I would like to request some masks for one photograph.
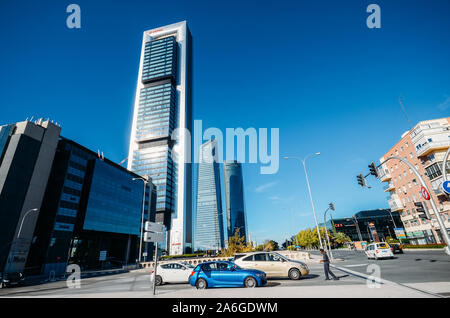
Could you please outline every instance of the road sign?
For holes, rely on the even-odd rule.
[[[421,188],[421,193],[423,197],[425,200],[429,200],[430,199],[430,195],[426,188],[423,185]]]
[[[450,181],[444,181],[441,186],[442,186],[442,190],[447,194],[450,194]]]
[[[159,242],[157,243],[163,242],[164,238],[164,234],[162,233],[145,232],[144,235],[144,241],[147,242]]]
[[[145,231],[150,232],[160,233],[164,232],[164,225],[159,223],[150,222],[146,222],[145,225]]]
[[[406,238],[406,235],[403,228],[394,228],[395,236],[396,234],[397,239]]]

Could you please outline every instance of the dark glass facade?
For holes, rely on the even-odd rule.
[[[83,270],[100,268],[106,263],[110,266],[121,266],[135,262],[137,258],[144,193],[144,185],[137,175],[70,140],[61,137],[59,141],[49,180],[35,232],[35,241],[32,246],[27,263],[27,274],[32,275],[59,275],[65,272],[67,264],[74,263],[80,265]],[[144,220],[154,221],[156,201],[156,190],[151,197],[152,185],[146,185]],[[100,261],[99,256],[101,251],[107,251],[107,261]],[[144,251],[151,251],[153,247],[149,244]]]
[[[379,209],[377,210],[361,211],[357,213],[352,217],[346,218],[334,219],[330,218],[327,222],[327,229],[331,231],[343,232],[350,237],[352,241],[361,241],[361,237],[363,241],[373,241],[373,237],[371,233],[369,224],[373,223],[380,240],[384,241],[388,236],[395,237],[393,218],[397,227],[402,227],[402,222],[398,212],[392,212],[392,219],[388,209]]]
[[[140,235],[141,212],[142,208],[143,188],[142,182],[134,181],[130,176],[129,172],[120,170],[101,160],[95,160],[94,163],[92,179],[90,186],[90,191],[84,219],[83,230],[88,230],[135,235]]]
[[[246,241],[248,240],[247,229],[247,225],[245,211],[242,167],[241,163],[234,161],[225,161],[224,164],[225,188],[227,215],[227,228],[228,238],[232,237],[238,229],[241,237],[244,236]]]

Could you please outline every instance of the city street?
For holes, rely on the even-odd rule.
[[[337,281],[324,281],[322,264],[317,263],[319,257],[317,252],[311,252],[313,259],[308,265],[311,271],[310,275],[298,281],[293,281],[286,279],[269,280],[268,285],[263,288],[250,289],[240,288],[225,288],[211,289],[199,291],[187,284],[169,284],[157,287],[156,297],[190,298],[213,297],[296,297],[304,298],[317,297],[450,297],[450,259],[441,251],[407,251],[403,254],[399,254],[393,259],[375,261],[367,259],[361,251],[352,251],[340,250],[334,252],[334,256],[344,260],[334,262],[332,271],[341,279]],[[65,280],[36,286],[19,287],[0,290],[0,297],[152,297],[152,286],[149,280],[149,271],[138,270],[121,274],[83,279],[81,283],[81,288],[67,288]],[[386,280],[383,284],[376,284],[378,288],[369,288],[363,275],[370,275],[366,267],[371,264],[376,264],[380,266],[381,279]]]

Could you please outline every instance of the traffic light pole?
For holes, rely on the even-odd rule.
[[[443,221],[437,208],[429,190],[423,178],[422,177],[412,164],[406,159],[401,157],[395,156],[391,156],[377,166],[377,168],[381,166],[385,163],[390,160],[395,159],[399,160],[406,164],[415,174],[419,180],[422,186],[427,190],[430,195],[430,199],[429,200],[432,207],[440,228],[442,236],[444,240],[447,245],[445,249],[446,254],[450,256],[450,239]]]
[[[443,182],[447,181],[447,174],[446,169],[447,171],[446,166],[447,160],[450,154],[450,146],[449,148],[444,156],[444,159],[442,165],[442,170]]]
[[[330,207],[326,209],[324,213],[324,221],[325,233],[328,244],[327,249],[329,249],[329,253],[332,261],[334,260],[334,258],[332,254],[330,241],[329,239],[328,232],[326,226],[326,215],[327,211],[331,208]]]

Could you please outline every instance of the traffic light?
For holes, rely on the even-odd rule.
[[[373,162],[368,166],[369,167],[370,173],[370,174],[376,177],[377,179],[378,177],[378,172],[376,166],[374,162]]]
[[[364,178],[362,174],[358,174],[360,175],[357,175],[357,179],[359,186],[360,184],[363,188],[365,186],[365,182]]]
[[[427,219],[431,220],[431,215],[430,215],[427,207],[425,203],[423,202],[415,202],[414,204],[416,207],[416,211],[420,213],[419,214],[418,216],[423,219]]]
[[[335,208],[333,203],[329,203],[329,208],[334,211],[335,211]]]

